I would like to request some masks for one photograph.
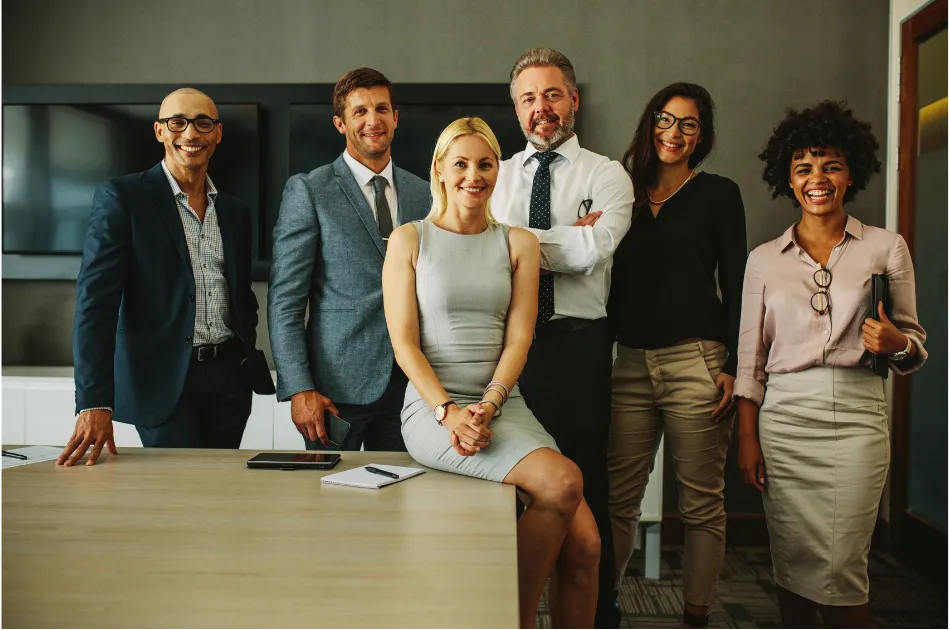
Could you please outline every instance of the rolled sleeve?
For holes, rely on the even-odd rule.
[[[927,337],[926,332],[918,321],[916,303],[916,288],[913,264],[906,242],[899,234],[888,258],[887,273],[892,311],[892,323],[916,345],[917,352],[912,359],[902,362],[888,361],[894,372],[901,375],[909,374],[919,369],[927,360],[928,354],[924,346]]]
[[[755,251],[747,261],[743,285],[742,304],[738,348],[738,363],[737,376],[734,387],[734,396],[748,399],[761,406],[764,397],[767,378],[765,368],[768,358],[768,348],[765,338],[765,282],[755,260]]]

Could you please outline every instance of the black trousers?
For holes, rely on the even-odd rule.
[[[166,422],[156,427],[136,427],[145,447],[192,448],[239,448],[251,410],[252,392],[241,376],[239,342],[228,343],[216,359],[201,362],[191,359],[182,394],[172,414]]]
[[[320,442],[314,442],[304,437],[306,450],[333,450],[358,451],[363,447],[368,451],[398,451],[403,452],[407,451],[401,432],[401,414],[408,380],[396,363],[386,389],[378,400],[366,405],[357,405],[334,402],[339,412],[339,417],[349,423],[351,427],[339,449],[329,449]]]
[[[584,496],[596,521],[601,540],[601,556],[599,572],[599,590],[595,627],[617,627],[614,590],[614,554],[608,504],[607,452],[611,414],[611,384],[612,344],[604,319],[588,327],[556,337],[534,339],[519,384],[526,403],[542,425],[555,440],[562,453],[578,465],[584,477]]]

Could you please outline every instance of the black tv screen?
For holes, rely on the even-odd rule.
[[[439,135],[445,127],[455,119],[466,116],[479,116],[487,122],[497,137],[505,159],[524,149],[526,142],[511,104],[498,105],[397,104],[398,122],[392,146],[392,153],[394,164],[428,181],[433,151]],[[333,111],[331,104],[293,104],[290,108],[290,174],[304,173],[333,162],[345,149],[345,137],[332,125]]]
[[[162,159],[165,150],[155,137],[152,124],[160,107],[157,103],[129,105],[4,105],[3,111],[3,252],[11,254],[81,254],[94,190],[102,180],[149,169]],[[253,256],[257,256],[260,191],[260,145],[257,104],[223,104],[218,107],[223,126],[223,139],[211,161],[209,174],[217,188],[243,200],[254,213]]]

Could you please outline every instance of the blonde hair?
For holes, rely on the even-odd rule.
[[[497,138],[487,123],[479,117],[465,117],[456,120],[449,124],[441,133],[436,144],[430,170],[430,187],[432,199],[432,207],[426,219],[433,220],[440,218],[447,208],[448,202],[444,183],[440,181],[437,166],[445,156],[453,142],[461,136],[474,135],[481,137],[488,145],[494,154],[499,165],[501,160],[501,150]],[[490,210],[490,198],[486,206],[486,219],[490,225],[497,223]]]

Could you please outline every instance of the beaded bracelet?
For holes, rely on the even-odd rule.
[[[500,394],[502,398],[501,404],[504,405],[507,401],[507,397],[506,393],[497,387],[492,385],[488,385],[483,393],[483,397],[487,396],[489,391],[493,391]]]
[[[502,412],[501,408],[498,404],[493,401],[489,399],[483,399],[477,404],[481,405],[487,403],[492,405],[495,407],[496,411],[493,413],[492,418],[496,418],[501,416]]]
[[[509,394],[509,390],[505,384],[500,381],[491,381],[488,385],[489,388],[493,385],[497,385],[504,389],[504,395],[503,397],[504,401],[507,401]],[[486,390],[487,392],[487,387]]]

